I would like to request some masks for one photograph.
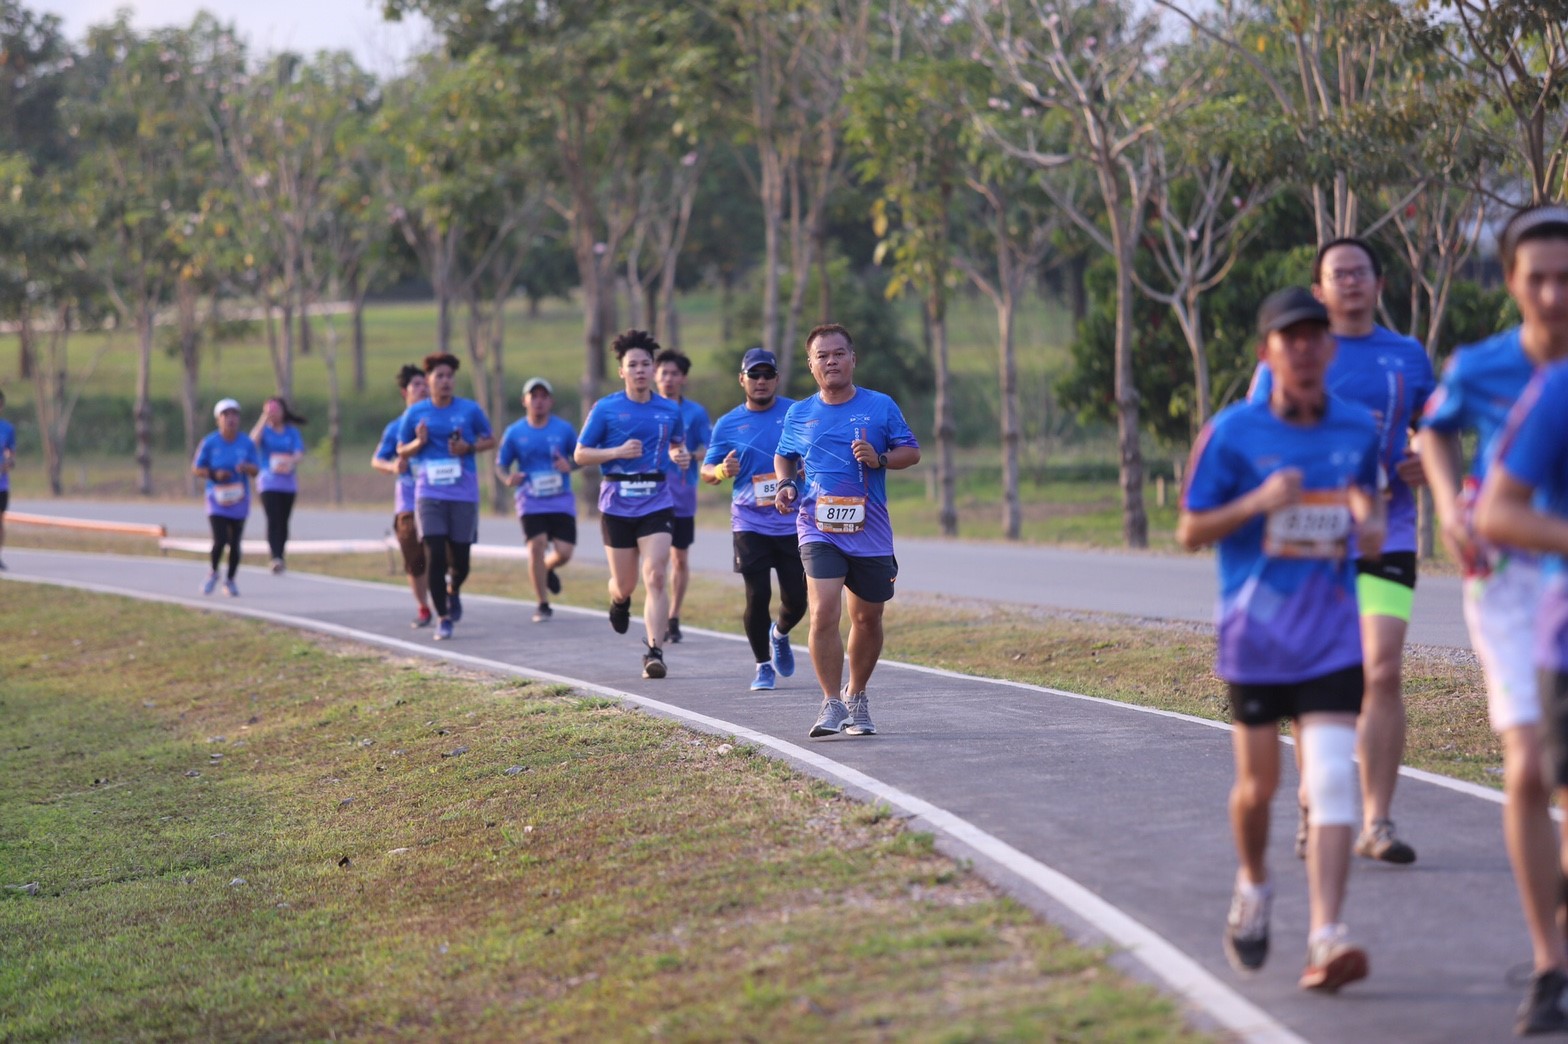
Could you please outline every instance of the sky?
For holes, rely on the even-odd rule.
[[[397,71],[406,57],[422,49],[430,32],[422,19],[406,19],[401,23],[387,23],[381,18],[379,0],[24,0],[24,5],[34,11],[59,15],[68,39],[81,40],[89,26],[111,20],[118,8],[131,8],[133,26],[143,30],[190,23],[199,10],[206,9],[224,22],[234,24],[254,55],[289,50],[309,53],[323,49],[351,51],[362,66],[385,76]]]

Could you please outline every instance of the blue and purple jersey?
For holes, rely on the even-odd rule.
[[[634,438],[641,442],[641,454],[636,458],[607,461],[601,465],[602,481],[599,498],[601,513],[625,517],[638,517],[675,507],[665,468],[671,445],[685,440],[682,414],[677,402],[652,393],[648,402],[637,402],[621,391],[604,397],[594,404],[578,438],[579,445],[595,449],[613,449]]]
[[[858,439],[869,442],[878,453],[919,444],[894,400],[882,393],[859,387],[848,402],[834,406],[823,402],[818,393],[789,406],[776,453],[804,465],[804,483],[798,501],[797,534],[801,543],[830,542],[847,555],[870,557],[893,555],[893,537],[887,505],[886,469],[865,467],[853,456],[852,443]]]
[[[1460,348],[1449,358],[1436,391],[1429,400],[1421,422],[1422,426],[1447,435],[1474,431],[1478,437],[1477,450],[1469,471],[1478,480],[1483,480],[1494,455],[1496,441],[1510,412],[1535,373],[1536,365],[1523,349],[1518,327],[1469,346]]]
[[[232,441],[225,440],[220,432],[215,431],[208,434],[199,446],[193,462],[194,467],[208,469],[209,475],[205,489],[205,502],[208,515],[236,519],[248,518],[250,506],[250,478],[239,471],[240,464],[249,463],[260,468],[261,460],[255,444],[246,433],[238,433]],[[210,477],[211,473],[220,470],[230,473],[223,481],[217,481]]]
[[[401,418],[398,436],[400,445],[414,440],[418,425],[422,420],[427,426],[428,442],[409,459],[415,475],[415,499],[478,502],[480,498],[477,465],[474,452],[452,455],[448,445],[450,437],[456,432],[469,445],[493,434],[488,418],[482,408],[472,400],[455,397],[444,407],[437,407],[431,399],[422,400],[410,407]]]
[[[705,408],[692,400],[684,398],[678,401],[685,435],[685,445],[694,454],[690,463],[684,470],[666,457],[665,469],[672,496],[675,516],[683,518],[695,517],[697,506],[697,493],[700,480],[701,454],[711,438],[710,420]]]
[[[415,490],[416,484],[411,463],[408,468],[397,476],[394,499],[394,509],[396,514],[409,513],[415,511]],[[392,462],[398,459],[397,448],[399,444],[398,434],[401,424],[401,417],[390,422],[385,428],[374,457],[378,460]]]
[[[789,409],[796,401],[778,396],[766,410],[752,410],[744,403],[724,415],[714,424],[703,464],[720,465],[732,450],[736,452],[740,469],[734,479],[731,507],[732,532],[751,532],[773,536],[789,536],[796,532],[796,518],[779,512],[774,506],[777,483],[774,467],[774,457]]]
[[[16,443],[14,426],[10,422],[0,419],[0,460],[3,460],[7,450],[14,456]],[[9,491],[9,471],[0,470],[0,492]]]
[[[560,461],[571,462],[577,443],[575,429],[559,417],[550,416],[541,427],[534,427],[526,417],[508,427],[502,437],[499,448],[498,464],[503,471],[515,467],[524,477],[514,492],[517,515],[560,513],[575,515],[576,511],[569,470],[563,472],[556,464]]]
[[[1228,682],[1242,684],[1284,684],[1304,681],[1362,663],[1354,564],[1350,552],[1353,536],[1348,492],[1353,485],[1374,494],[1378,490],[1381,445],[1379,424],[1364,408],[1331,396],[1322,419],[1310,425],[1290,424],[1275,416],[1266,402],[1239,403],[1224,409],[1204,429],[1194,447],[1182,508],[1195,513],[1217,509],[1258,488],[1274,472],[1294,467],[1303,473],[1303,503],[1248,521],[1218,542],[1219,589],[1217,674]]]
[[[257,447],[261,461],[261,470],[257,479],[257,492],[276,492],[297,493],[298,487],[292,455],[305,452],[304,441],[298,428],[287,424],[282,431],[275,430],[269,425],[263,425]]]

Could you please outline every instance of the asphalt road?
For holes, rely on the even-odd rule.
[[[641,680],[636,633],[615,637],[600,614],[562,607],[548,625],[530,625],[525,603],[471,596],[455,641],[439,644],[407,627],[406,593],[395,587],[338,580],[295,571],[277,578],[255,568],[241,571],[241,599],[203,599],[195,593],[207,567],[197,561],[12,550],[0,597],[25,597],[24,580],[71,584],[271,619],[476,667],[575,682],[722,734],[732,734],[905,812],[1010,890],[1083,937],[1111,944],[1205,1018],[1244,1039],[1283,1041],[1507,1041],[1521,989],[1504,981],[1508,969],[1528,960],[1528,945],[1503,847],[1497,794],[1407,771],[1396,804],[1401,831],[1421,853],[1419,863],[1402,869],[1358,860],[1350,885],[1346,921],[1371,955],[1372,977],[1332,998],[1305,994],[1296,987],[1308,925],[1303,867],[1290,853],[1292,777],[1283,780],[1270,859],[1276,886],[1273,957],[1261,974],[1242,980],[1228,968],[1219,941],[1236,863],[1224,812],[1232,773],[1228,731],[1216,724],[1052,691],[891,664],[880,666],[871,689],[879,736],[806,740],[819,698],[805,668],[772,693],[750,693],[750,656],[738,636],[696,631],[669,652],[669,679]],[[957,575],[952,559],[901,550],[904,576],[928,590],[950,581],[927,575],[930,560]],[[1156,590],[1147,577],[1164,559],[1114,555],[1118,562],[1144,563],[1144,593]],[[1098,556],[1085,556],[1097,577],[1111,573]],[[1047,573],[1037,579],[1038,595],[1060,584]],[[1173,576],[1203,563],[1175,559]]]

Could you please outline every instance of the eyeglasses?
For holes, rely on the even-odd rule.
[[[1329,272],[1330,280],[1337,284],[1343,284],[1363,281],[1371,278],[1373,274],[1371,267],[1364,266],[1350,269],[1334,269]]]
[[[747,379],[756,380],[769,380],[776,379],[778,375],[776,369],[769,367],[754,367],[744,372]]]

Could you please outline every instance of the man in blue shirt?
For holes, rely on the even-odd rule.
[[[515,504],[529,554],[531,576],[538,604],[532,619],[536,623],[548,621],[554,613],[547,596],[561,591],[561,583],[557,571],[571,559],[577,540],[576,506],[570,479],[576,445],[576,432],[569,423],[553,415],[553,386],[543,377],[533,377],[524,383],[522,395],[525,417],[511,425],[502,436],[495,472],[500,480],[515,489]]]
[[[439,619],[435,640],[449,640],[462,616],[461,587],[469,573],[471,545],[477,541],[480,491],[475,455],[492,449],[497,443],[487,416],[477,402],[455,396],[455,374],[461,362],[448,353],[435,353],[423,360],[431,396],[407,409],[400,423],[398,453],[416,469],[415,502],[420,535],[426,549],[428,588]]]
[[[418,611],[410,626],[417,628],[428,626],[433,618],[429,602],[426,555],[419,537],[415,511],[415,478],[408,460],[398,455],[398,433],[401,423],[401,415],[387,424],[371,462],[373,468],[395,477],[393,532],[399,545],[405,569]],[[412,365],[405,365],[399,371],[397,381],[406,409],[428,398],[428,386],[424,370]]]
[[[0,550],[3,550],[5,532],[4,527],[4,516],[8,508],[9,494],[9,474],[14,464],[15,452],[15,428],[7,421],[0,417]],[[0,411],[5,407],[5,396],[0,390]],[[4,563],[0,560],[0,571],[5,569]]]
[[[655,381],[659,395],[678,404],[681,412],[687,450],[691,458],[690,465],[682,469],[671,463],[666,466],[667,480],[674,501],[670,580],[671,586],[671,602],[667,641],[674,645],[682,640],[679,619],[689,581],[689,549],[695,538],[695,517],[697,509],[697,489],[701,464],[711,433],[708,411],[684,395],[691,364],[689,358],[675,349],[663,349],[656,357]]]
[[[1551,819],[1548,770],[1562,787],[1562,667],[1553,632],[1562,616],[1562,561],[1555,555],[1542,562],[1538,552],[1560,550],[1549,539],[1562,525],[1561,449],[1565,445],[1559,361],[1568,358],[1568,207],[1543,205],[1518,212],[1504,228],[1498,242],[1507,286],[1520,312],[1521,326],[1454,353],[1428,409],[1422,439],[1443,538],[1454,558],[1465,565],[1464,606],[1473,646],[1487,679],[1489,719],[1504,743],[1504,833],[1532,946],[1534,976],[1515,1025],[1519,1033],[1568,1032],[1568,958],[1561,927],[1563,894],[1558,832]],[[1470,475],[1461,486],[1461,434],[1475,432],[1479,445]],[[1531,491],[1545,497],[1545,511],[1532,510]],[[1476,488],[1484,482],[1480,508],[1473,511]],[[1530,383],[1549,366],[1553,376],[1540,383]]]
[[[1268,400],[1232,405],[1206,425],[1194,448],[1176,536],[1188,550],[1217,543],[1220,584],[1217,672],[1228,684],[1233,713],[1236,778],[1229,806],[1240,866],[1223,940],[1228,959],[1241,972],[1259,969],[1267,958],[1272,887],[1266,865],[1269,807],[1279,776],[1279,720],[1294,718],[1309,809],[1308,858],[1312,923],[1302,988],[1331,991],[1367,975],[1368,960],[1340,922],[1356,811],[1355,721],[1363,696],[1361,633],[1355,593],[1355,557],[1377,558],[1387,526],[1379,486],[1379,430],[1368,411],[1327,393],[1324,380],[1335,351],[1327,310],[1305,289],[1292,288],[1271,295],[1259,309],[1260,358],[1270,369],[1274,382]]]
[[[715,485],[734,480],[731,509],[734,570],[742,575],[746,596],[742,623],[757,664],[751,690],[774,690],[777,676],[790,677],[795,667],[789,632],[803,618],[807,608],[806,580],[801,561],[795,519],[774,509],[778,482],[773,459],[789,408],[795,401],[777,395],[778,373],[775,354],[757,347],[744,354],[739,381],[746,399],[715,423],[701,471],[704,480]],[[780,610],[777,621],[772,621],[770,572],[779,574]]]
[[[897,570],[886,490],[887,470],[911,468],[921,459],[918,443],[896,403],[889,396],[854,385],[856,357],[850,332],[839,324],[825,324],[812,329],[805,341],[807,360],[819,392],[789,407],[773,461],[778,484],[774,507],[782,514],[795,514],[800,552],[807,579],[811,624],[809,648],[824,701],[808,736],[875,734],[866,689],[883,647],[883,607],[893,596]],[[842,684],[845,650],[838,626],[846,603],[850,617],[848,682]]]

